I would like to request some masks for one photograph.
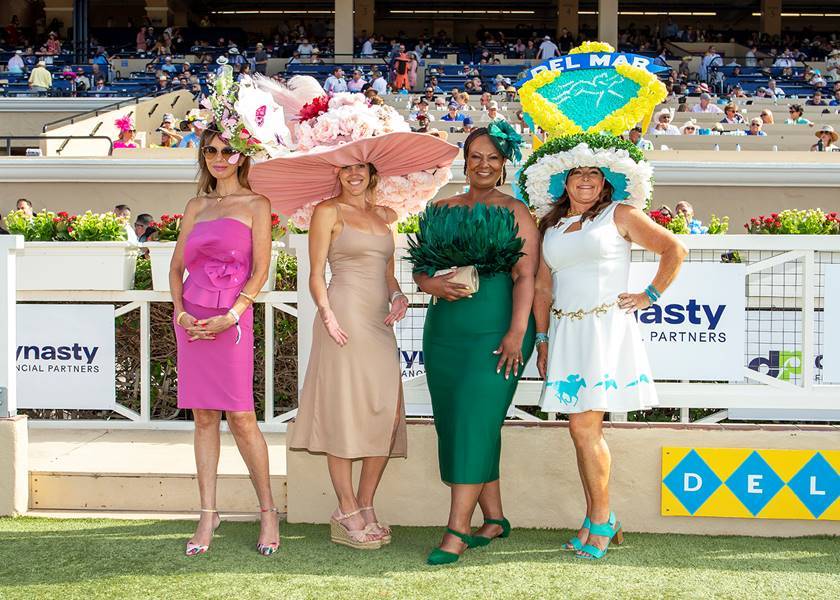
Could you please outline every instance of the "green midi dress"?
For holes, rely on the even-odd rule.
[[[510,327],[513,303],[511,270],[523,253],[514,214],[507,208],[478,204],[473,208],[461,206],[430,205],[421,216],[419,233],[410,242],[409,258],[417,271],[433,275],[435,271],[453,266],[476,265],[480,278],[479,290],[471,297],[451,302],[441,300],[429,305],[424,326],[423,347],[427,381],[431,396],[435,425],[438,436],[439,465],[442,481],[451,484],[479,484],[498,480],[501,445],[501,428],[515,392],[519,377],[495,372],[499,357],[493,353]],[[531,317],[521,347],[524,360],[528,361],[534,345],[534,323]]]

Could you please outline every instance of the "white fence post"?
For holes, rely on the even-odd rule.
[[[16,396],[16,368],[15,364],[16,338],[16,253],[24,248],[24,240],[22,236],[2,235],[0,239],[0,388],[5,388],[5,409],[3,409],[3,398],[0,398],[0,417],[15,416],[17,407]]]

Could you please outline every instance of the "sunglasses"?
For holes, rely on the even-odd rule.
[[[687,131],[694,131],[697,130],[693,127],[685,127],[684,130]]]
[[[210,145],[202,147],[201,151],[206,160],[215,156],[220,152],[223,158],[228,159],[232,156],[239,153],[235,149],[230,146],[226,146],[220,149]]]

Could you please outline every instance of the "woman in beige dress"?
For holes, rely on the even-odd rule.
[[[394,275],[394,225],[398,215],[391,209],[375,205],[372,193],[377,181],[374,166],[364,163],[341,167],[338,176],[342,188],[339,195],[316,205],[309,230],[310,290],[318,310],[313,327],[313,342],[297,416],[289,444],[290,449],[326,454],[330,476],[339,504],[331,519],[331,541],[360,549],[376,549],[390,542],[390,528],[378,521],[373,507],[374,495],[390,457],[406,457],[406,433],[400,369],[393,325],[403,318],[409,305]],[[358,490],[353,490],[352,461],[361,459],[362,467]],[[328,288],[324,271],[328,261],[332,275]]]

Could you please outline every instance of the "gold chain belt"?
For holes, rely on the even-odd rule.
[[[559,309],[551,309],[555,317],[559,319],[566,317],[572,320],[582,320],[585,316],[592,315],[599,316],[608,312],[610,308],[617,305],[617,302],[603,304],[588,310],[579,309],[575,311],[571,311],[567,312]]]

